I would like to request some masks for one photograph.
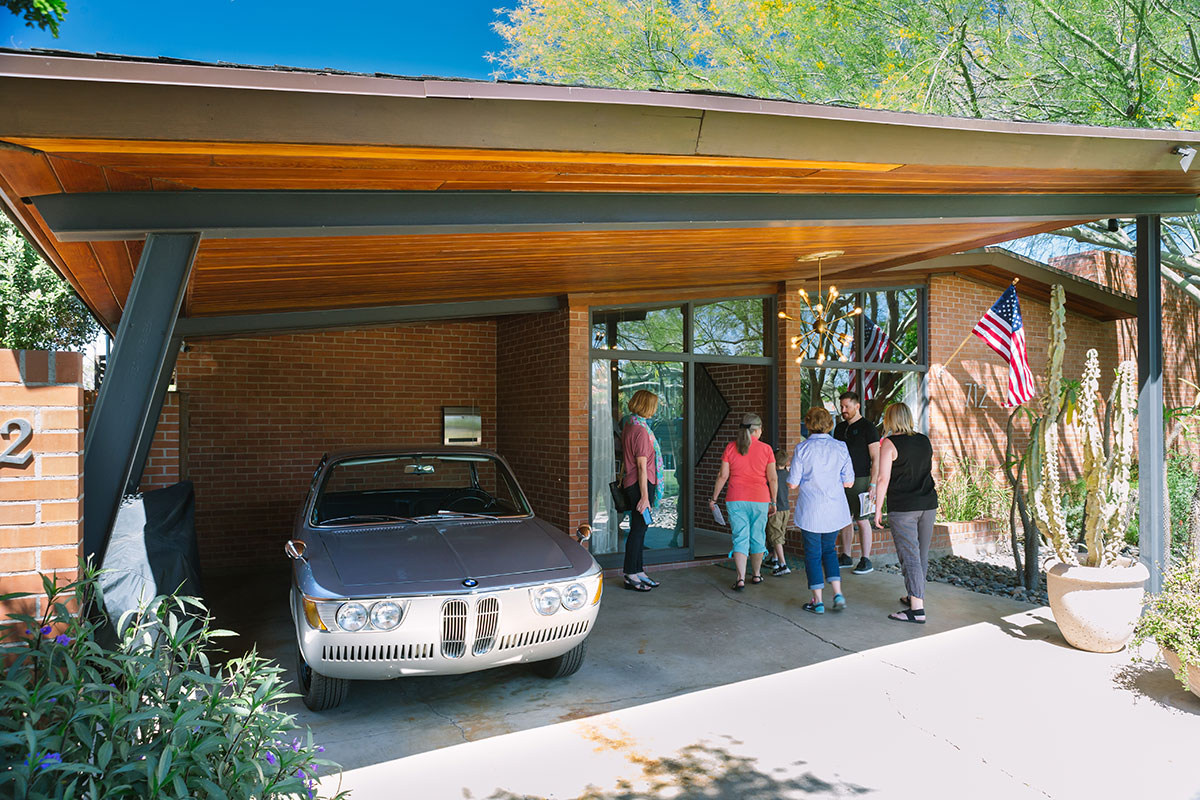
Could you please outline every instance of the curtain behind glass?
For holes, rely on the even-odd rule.
[[[614,417],[612,411],[611,394],[611,362],[595,360],[592,364],[591,397],[591,448],[590,483],[592,518],[592,533],[591,552],[596,553],[610,553],[618,551],[618,528],[621,517],[614,510],[608,484],[616,478]]]

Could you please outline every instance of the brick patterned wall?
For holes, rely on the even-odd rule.
[[[33,436],[12,455],[33,455],[25,465],[0,464],[0,593],[31,592],[40,594],[42,586],[39,573],[55,573],[68,580],[75,576],[82,535],[82,489],[83,415],[82,356],[78,353],[0,350],[0,435],[0,452],[7,449],[19,433],[5,423],[20,418],[30,422]],[[33,599],[0,605],[0,617],[13,612],[38,614],[44,611],[41,600]]]
[[[695,471],[696,490],[693,494],[694,518],[698,525],[708,529],[729,531],[728,526],[717,526],[708,508],[708,502],[721,467],[721,458],[727,444],[736,439],[743,414],[754,413],[763,418],[765,427],[769,418],[767,403],[767,382],[769,378],[769,368],[755,365],[709,365],[704,365],[731,409],[711,443],[700,459]],[[764,427],[762,440],[776,448],[776,436]],[[720,501],[724,510],[727,487],[722,493]]]
[[[968,457],[996,468],[1004,461],[1005,425],[1009,411],[1000,406],[1007,394],[1008,365],[977,337],[972,336],[948,368],[942,366],[997,298],[1002,290],[955,276],[936,276],[931,280],[929,300],[937,323],[930,325],[930,371],[929,375],[930,431],[936,458],[942,460]],[[1063,366],[1064,378],[1078,379],[1082,372],[1087,349],[1097,348],[1101,365],[1101,391],[1107,396],[1118,359],[1118,323],[1102,322],[1069,312],[1066,318],[1067,351]],[[1049,305],[1026,297],[1020,297],[1029,361],[1039,390],[1043,386],[1048,343]],[[1068,429],[1064,449],[1065,477],[1073,478],[1079,475],[1080,457],[1076,432]],[[968,407],[968,383],[980,384],[987,389],[986,408]],[[1028,425],[1018,426],[1022,448],[1027,441]]]
[[[491,448],[496,442],[495,322],[487,321],[416,324],[377,329],[196,342],[178,359],[176,384],[187,399],[186,472],[196,485],[196,523],[204,568],[220,568],[277,562],[320,455],[328,450],[384,444],[440,444],[442,405],[479,406],[483,420],[483,443]]]
[[[181,459],[180,443],[181,398],[179,392],[175,391],[167,394],[143,472],[139,489],[143,492],[166,487],[172,485],[181,479],[180,463]]]
[[[537,515],[568,532],[587,519],[588,485],[588,418],[590,375],[588,367],[588,309],[575,307],[555,312],[504,317],[496,321],[496,402],[498,425],[498,449],[507,458]]]

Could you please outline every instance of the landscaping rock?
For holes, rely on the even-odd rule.
[[[1045,589],[1045,577],[1042,571],[1039,590],[1031,591],[1022,586],[1014,568],[999,564],[977,561],[954,555],[947,555],[930,560],[927,576],[927,580],[947,583],[980,593],[1006,597],[1035,605],[1048,605],[1048,599]],[[900,574],[899,564],[880,565],[880,570]]]

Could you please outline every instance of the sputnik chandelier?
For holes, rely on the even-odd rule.
[[[829,285],[827,296],[822,297],[822,267],[824,259],[837,257],[845,254],[841,249],[807,254],[796,258],[800,262],[818,261],[817,291],[815,304],[804,288],[799,289],[798,294],[805,303],[811,317],[811,324],[796,319],[781,311],[777,314],[781,319],[809,324],[808,330],[790,340],[792,350],[803,349],[803,353],[796,357],[796,363],[802,363],[807,355],[811,339],[816,347],[814,358],[818,364],[822,364],[835,353],[841,361],[846,361],[845,346],[853,341],[852,333],[834,331],[837,323],[862,314],[862,307],[855,305],[849,312],[833,318],[833,306],[839,295],[836,285]]]

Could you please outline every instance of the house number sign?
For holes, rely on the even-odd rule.
[[[968,383],[964,385],[966,392],[966,404],[968,408],[974,408],[983,409],[990,408],[987,404],[987,387],[976,383]]]
[[[27,451],[17,456],[16,451],[23,447],[32,437],[32,426],[28,420],[18,418],[9,420],[0,427],[4,439],[8,439],[15,428],[16,432],[15,439],[9,441],[7,446],[0,455],[0,466],[11,465],[20,467],[28,464],[33,455],[31,451]]]

